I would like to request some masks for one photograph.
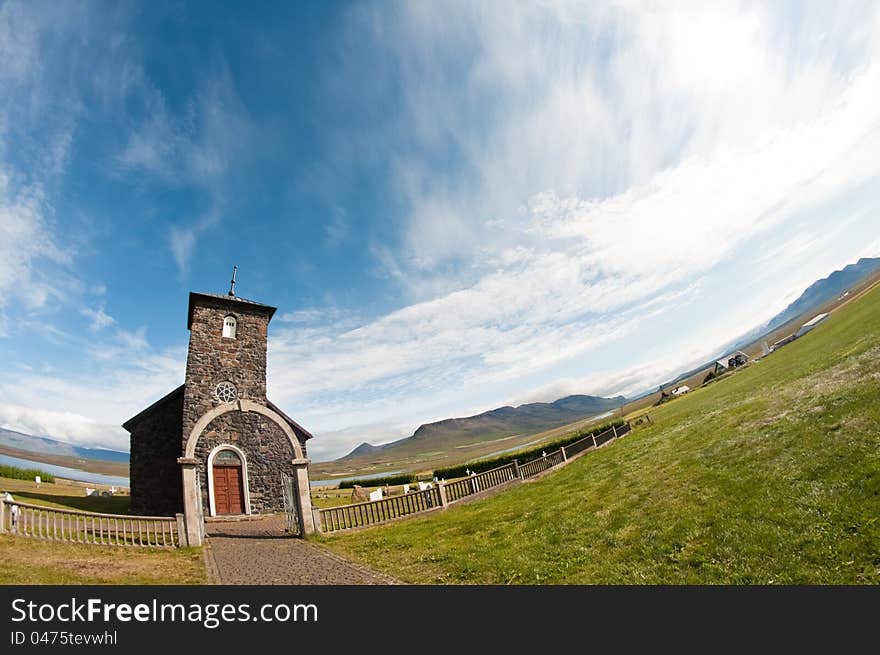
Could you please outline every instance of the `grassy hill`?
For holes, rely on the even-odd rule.
[[[322,540],[332,549],[413,583],[554,584],[558,583],[693,584],[877,584],[880,577],[880,286],[839,310],[812,333],[731,376],[650,411],[655,424],[583,458],[539,482],[525,484],[490,499],[427,517]]]

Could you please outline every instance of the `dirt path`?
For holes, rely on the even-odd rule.
[[[376,585],[399,584],[395,579],[351,562],[305,540],[284,536],[282,517],[269,517],[251,521],[207,523],[208,535],[206,557],[210,580],[218,584],[241,585]]]

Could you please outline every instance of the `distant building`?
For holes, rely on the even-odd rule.
[[[716,361],[714,371],[715,375],[719,375],[730,370],[737,368],[744,365],[749,362],[749,357],[741,351],[737,351],[725,357]]]
[[[795,338],[800,337],[807,333],[816,327],[827,319],[829,315],[828,313],[823,313],[818,315],[800,327],[795,334]]]
[[[673,390],[672,393],[673,396],[678,396],[683,395],[690,392],[690,388],[686,385],[683,385]]]
[[[772,352],[792,342],[797,338],[795,334],[791,334],[780,340],[774,343],[770,348],[771,352]]]

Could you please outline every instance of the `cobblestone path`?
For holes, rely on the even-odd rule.
[[[325,549],[300,539],[288,537],[283,532],[283,517],[273,516],[250,521],[211,522],[206,524],[208,534],[206,556],[211,581],[218,584],[239,585],[275,584],[280,585],[376,585],[399,584],[395,579],[351,562]]]

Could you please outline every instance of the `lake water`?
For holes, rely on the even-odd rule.
[[[367,480],[384,477],[397,475],[403,473],[402,469],[395,471],[391,471],[365,475],[361,475],[322,480],[310,480],[311,487],[329,486],[337,484],[344,481],[353,480]]]
[[[48,464],[11,456],[0,454],[0,463],[27,469],[38,469],[58,477],[85,482],[128,488],[130,484],[129,478],[99,474],[72,468]]]

